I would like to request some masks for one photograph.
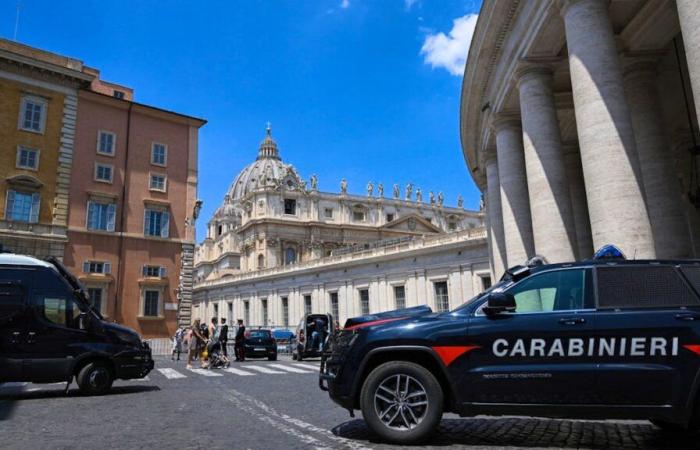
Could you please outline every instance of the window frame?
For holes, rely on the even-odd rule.
[[[170,214],[169,210],[161,207],[146,206],[144,209],[143,230],[144,236],[148,237],[163,238],[170,238]],[[148,233],[147,223],[147,219],[150,212],[153,212],[161,214],[160,231],[160,233],[156,234],[152,234]],[[167,226],[166,228],[163,222],[163,216],[167,219]],[[166,232],[164,237],[163,232],[164,227]]]
[[[4,217],[7,221],[23,223],[40,223],[41,203],[41,194],[36,191],[32,191],[12,189],[7,189],[5,197],[5,212]],[[9,207],[10,195],[15,196],[18,194],[31,196],[31,204],[29,212],[29,216],[27,220],[17,219],[9,216],[11,211]],[[35,199],[38,199],[36,204],[35,206]],[[13,210],[14,208],[14,200],[13,198]]]
[[[102,129],[99,129],[97,133],[96,154],[111,157],[115,157],[116,151],[116,147],[117,137],[116,133]],[[101,139],[102,135],[110,135],[112,138],[112,149],[111,153],[105,152],[101,150]]]
[[[86,229],[90,231],[110,232],[115,232],[116,226],[117,206],[116,201],[103,202],[95,199],[89,199],[87,203],[85,221],[85,225]],[[106,228],[90,228],[90,209],[92,205],[99,205],[107,208]],[[113,215],[111,223],[109,217],[109,208],[113,206]]]
[[[406,308],[406,302],[407,298],[406,293],[406,285],[404,284],[394,284],[396,285],[392,285],[392,290],[394,298],[394,305],[395,309],[403,309]],[[400,308],[399,307],[397,299],[398,299],[397,295],[397,288],[401,288],[403,291],[403,306]]]
[[[21,144],[17,146],[16,161],[16,168],[24,170],[38,171],[40,162],[40,153],[41,153],[40,149],[35,148],[26,146]],[[32,167],[28,166],[21,165],[21,157],[22,151],[27,151],[35,153],[35,166]]]
[[[324,219],[333,220],[334,218],[334,208],[330,207],[324,207]]]
[[[302,294],[303,302],[304,314],[305,316],[311,314],[313,314],[313,299],[311,294],[310,293],[308,294]],[[308,310],[307,307],[307,299],[308,301]]]
[[[367,315],[371,314],[370,302],[370,295],[369,286],[361,287],[357,288],[360,311],[361,315]],[[367,308],[366,313],[364,307],[364,302],[362,294],[364,292],[366,292],[367,300]]]
[[[95,162],[94,173],[94,181],[102,183],[112,184],[114,177],[114,169],[113,165],[99,162]],[[110,176],[109,180],[103,179],[98,177],[99,170],[100,166],[102,168],[109,168],[110,172]]]
[[[155,172],[149,172],[149,191],[152,191],[166,193],[167,191],[168,179],[167,174]],[[161,177],[163,180],[163,185],[162,189],[153,186],[153,181],[154,177]]]
[[[48,108],[48,100],[39,96],[27,94],[22,96],[20,102],[20,107],[18,121],[18,129],[20,130],[43,135],[45,132]],[[26,114],[26,110],[28,102],[33,102],[42,106],[41,115],[39,122],[39,130],[32,128],[24,128],[24,118]]]
[[[163,318],[163,303],[164,299],[163,290],[155,287],[145,286],[142,290],[142,304],[140,310],[140,316],[143,318],[147,318],[151,319],[156,318]],[[153,292],[157,293],[158,299],[157,297],[156,315],[146,314],[147,297],[149,292]]]
[[[298,204],[297,200],[293,198],[284,198],[283,201],[284,215],[289,216],[297,216]],[[287,206],[288,202],[292,202],[291,205],[293,205],[293,212],[288,214],[287,210]]]
[[[168,145],[161,142],[153,141],[151,144],[150,160],[150,164],[155,166],[162,167],[167,167],[168,153]],[[163,157],[163,163],[156,162],[154,159],[155,151],[156,146],[162,146],[164,150]]]
[[[441,313],[450,311],[450,300],[449,283],[447,278],[439,278],[441,279],[430,280],[433,285],[433,291],[435,303],[436,311],[437,312]],[[440,302],[441,300],[438,295],[438,284],[444,284],[445,288],[445,295],[447,300],[447,304],[446,308],[440,308]]]

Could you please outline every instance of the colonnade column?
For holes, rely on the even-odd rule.
[[[507,263],[511,266],[525,263],[528,258],[534,255],[534,250],[531,218],[522,139],[522,131],[518,117],[500,115],[493,121],[496,137],[497,156],[502,212],[503,229]]]
[[[655,60],[639,59],[627,65],[624,78],[634,131],[645,195],[646,203],[654,239],[657,258],[682,258],[690,256],[690,247],[689,236],[682,207],[682,200],[677,177],[673,168],[669,141],[666,134],[655,80],[656,70]]]
[[[575,260],[576,248],[576,233],[571,204],[559,126],[552,87],[552,70],[544,65],[533,65],[529,64],[520,68],[517,73],[523,133],[523,143],[527,177],[535,252],[545,257],[550,262],[562,262]]]
[[[609,243],[617,245],[630,257],[654,259],[655,253],[651,228],[643,196],[643,189],[630,113],[625,94],[621,68],[608,11],[608,0],[564,0],[562,10],[564,18],[576,120],[594,246],[598,248]]]
[[[487,155],[486,166],[487,188],[486,203],[488,227],[488,233],[491,255],[491,259],[492,275],[494,282],[501,278],[507,266],[504,236],[502,208],[499,175],[497,161],[495,155]]]
[[[569,191],[576,232],[577,242],[577,260],[589,259],[593,253],[593,245],[591,237],[590,221],[589,216],[579,150],[577,144],[564,144],[563,147]]]
[[[684,45],[686,58],[692,90],[694,102],[696,104],[696,113],[700,122],[700,113],[697,109],[700,108],[700,11],[697,0],[676,0],[678,13]]]

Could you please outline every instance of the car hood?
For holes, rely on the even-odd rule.
[[[118,337],[123,340],[133,344],[141,344],[141,339],[138,333],[132,329],[118,324],[103,321],[102,325],[107,332]]]
[[[424,305],[415,307],[394,310],[380,313],[361,316],[348,319],[345,324],[344,329],[352,329],[370,325],[397,321],[403,319],[408,319],[415,318],[432,314],[432,311],[430,307]]]

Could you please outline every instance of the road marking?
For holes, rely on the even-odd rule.
[[[300,369],[298,368],[293,367],[280,364],[269,364],[267,366],[276,368],[293,373],[310,374],[315,372]]]
[[[247,365],[249,366],[243,366],[244,368],[249,369],[255,370],[262,373],[269,374],[280,374],[285,373],[280,371],[269,369],[265,367],[259,366]]]
[[[221,374],[213,372],[211,370],[199,368],[195,368],[191,369],[186,369],[198,374],[209,377],[218,377],[222,376]]]
[[[296,363],[292,363],[293,366],[299,367],[307,369],[312,369],[313,371],[317,371],[319,370],[319,366],[314,366],[310,364]]]
[[[168,379],[175,379],[186,378],[186,375],[182,374],[179,372],[171,368],[158,368],[160,369],[156,369],[161,373]]]
[[[230,396],[241,403],[246,402],[255,405],[266,413],[264,417],[273,421],[279,425],[281,420],[300,428],[307,432],[303,435],[310,437],[310,432],[316,433],[336,442],[354,450],[371,450],[358,442],[337,436],[330,431],[326,429],[318,427],[312,424],[279,412],[261,401],[233,389],[228,390],[237,397]]]
[[[245,411],[259,420],[266,423],[276,430],[296,438],[302,442],[312,446],[317,450],[330,450],[330,448],[323,442],[311,436],[304,432],[293,427],[282,424],[280,421],[261,412],[253,406],[233,395],[227,395],[228,400],[237,405],[239,409]],[[233,394],[238,394],[237,392],[232,390]]]
[[[238,369],[229,367],[229,368],[222,369],[226,372],[242,376],[254,376],[255,374],[253,373]]]

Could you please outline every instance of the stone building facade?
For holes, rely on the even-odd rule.
[[[69,204],[69,180],[73,161],[77,111],[78,90],[89,85],[92,77],[82,71],[83,67],[81,61],[56,55],[0,38],[0,250],[45,257],[49,256],[62,257],[67,239],[67,223]]]
[[[486,195],[491,265],[495,275],[537,253],[554,263],[590,257],[595,249],[609,243],[619,245],[629,258],[677,258],[698,256],[700,231],[700,185],[698,181],[698,123],[695,105],[700,91],[700,5],[692,0],[554,0],[546,1],[496,0],[483,3],[469,52],[462,89],[461,136],[463,151],[471,176]]]
[[[399,286],[396,292],[406,300],[398,306],[428,303],[441,308],[458,304],[490,283],[490,277],[481,279],[488,270],[482,212],[465,210],[459,198],[457,208],[445,205],[442,193],[424,192],[410,184],[401,189],[395,184],[385,193],[384,186],[368,183],[364,195],[350,194],[345,180],[341,180],[339,193],[320,192],[315,175],[305,182],[293,166],[283,162],[269,128],[260,146],[257,159],[236,177],[209,223],[207,237],[197,248],[195,256],[196,275],[194,316],[207,319],[212,315],[247,317],[254,326],[288,326],[299,319],[304,312],[331,312],[342,321],[354,315],[391,309],[397,306],[391,286]],[[441,302],[437,302],[435,289],[439,289]]]

